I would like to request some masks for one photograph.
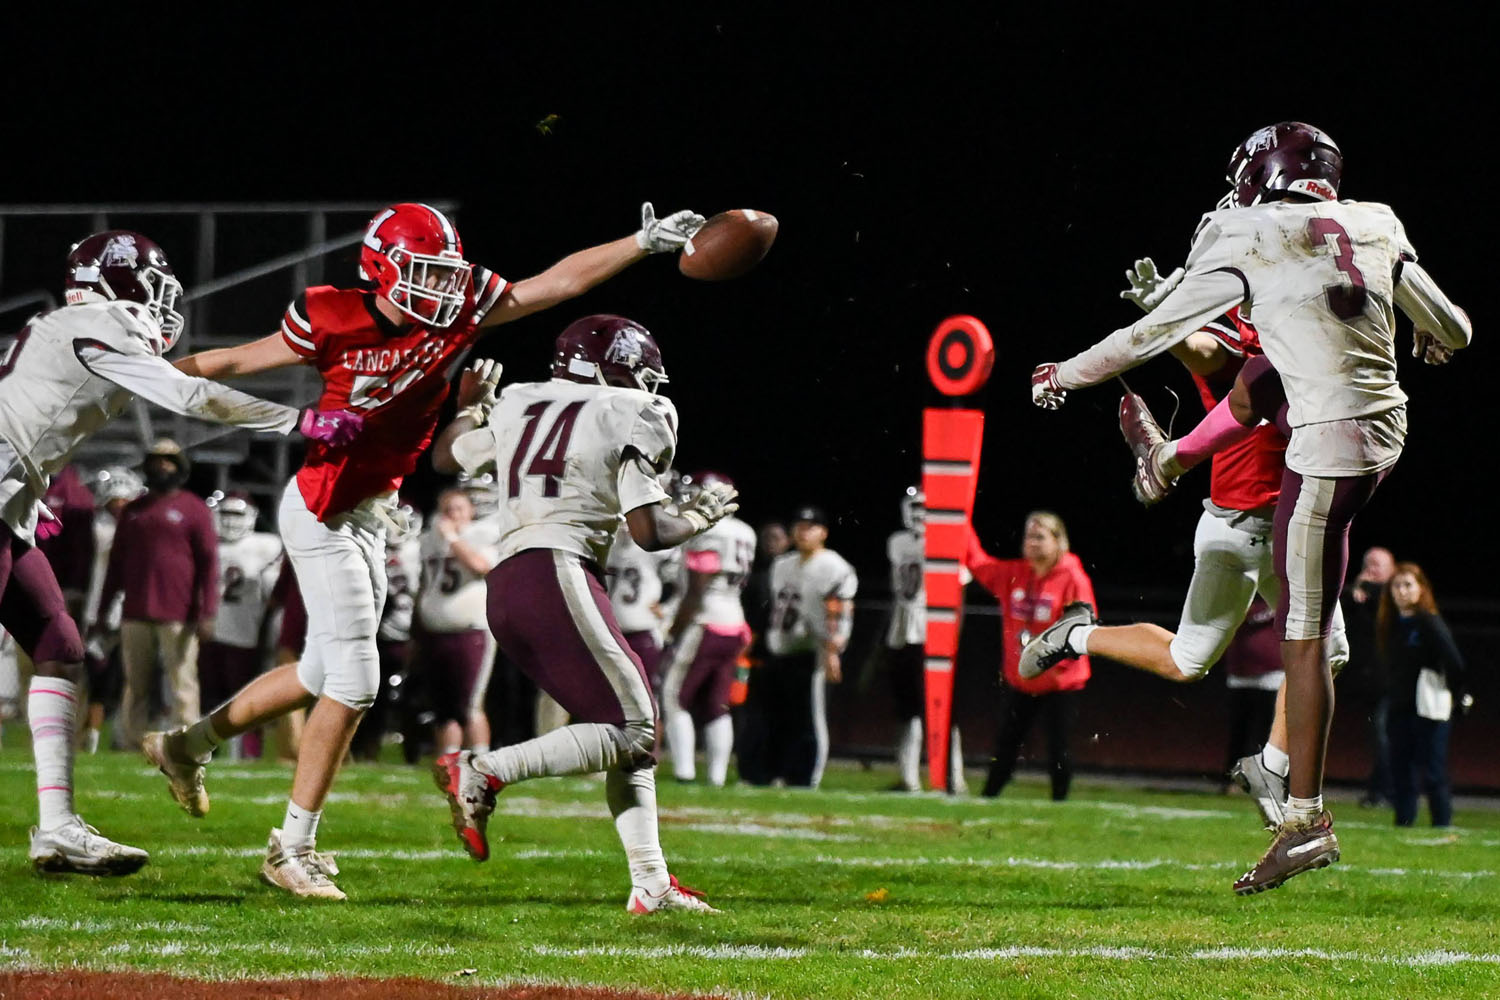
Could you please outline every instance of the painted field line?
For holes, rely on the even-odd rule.
[[[268,955],[304,958],[321,956],[325,952],[337,956],[352,955],[392,954],[410,957],[445,957],[457,954],[457,949],[450,945],[389,944],[351,943],[347,945],[331,944],[322,946],[276,942],[245,941],[212,943],[193,940],[163,943],[119,942],[95,951],[98,956],[111,958],[125,956],[172,957],[176,956],[213,957],[227,955]]]
[[[213,929],[206,925],[191,924],[172,921],[142,921],[122,919],[100,919],[76,920],[39,916],[31,916],[14,925],[19,930],[58,930],[75,932],[94,933],[123,930],[135,932],[179,933],[209,933]]]
[[[788,961],[822,957],[838,960],[853,958],[880,961],[1003,961],[1026,958],[1098,959],[1123,962],[1156,960],[1216,962],[1257,961],[1272,958],[1314,959],[1323,961],[1391,965],[1414,968],[1467,964],[1500,965],[1500,954],[1459,952],[1447,950],[1420,952],[1404,955],[1385,953],[1336,952],[1319,949],[1204,949],[1187,952],[1171,952],[1133,947],[1062,948],[1021,946],[936,952],[902,949],[887,951],[767,947],[756,945],[678,945],[647,947],[605,946],[570,948],[536,944],[530,949],[537,956],[563,958],[624,958],[654,960],[684,957],[723,961]]]
[[[1187,863],[1168,858],[1075,860],[1014,856],[983,857],[950,855],[931,857],[817,855],[783,860],[774,856],[754,859],[756,867],[798,867],[812,864],[843,868],[906,869],[941,867],[1067,871],[1146,871],[1165,869],[1199,872],[1242,870],[1243,862]],[[404,861],[409,862],[460,860],[465,857],[457,846],[450,849],[328,849],[335,859]],[[1495,870],[1453,870],[1388,867],[1374,868],[1340,864],[1332,871],[1381,877],[1446,878],[1464,880],[1495,878]],[[492,860],[559,860],[620,858],[618,850],[527,848],[508,855],[498,846]],[[264,848],[196,845],[162,848],[156,853],[163,857],[200,857],[247,858],[264,856]],[[672,854],[684,863],[721,866],[746,864],[744,855],[699,856],[690,851],[676,850]]]

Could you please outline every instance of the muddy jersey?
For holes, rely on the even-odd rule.
[[[255,532],[233,542],[220,541],[218,546],[220,602],[214,625],[214,641],[252,650],[260,645],[260,632],[272,591],[279,575],[283,549],[280,538],[275,534]]]
[[[290,433],[301,416],[297,409],[261,400],[219,384],[182,373],[154,352],[160,343],[159,324],[142,305],[124,301],[73,304],[35,317],[18,334],[0,341],[0,518],[23,540],[30,541],[50,477],[66,465],[81,442],[121,413],[136,395],[178,413],[252,429]]]
[[[422,584],[417,601],[417,614],[424,629],[437,634],[487,628],[485,575],[498,561],[499,525],[495,516],[469,522],[459,531],[459,539],[480,553],[487,564],[483,571],[477,573],[451,552],[451,544],[444,539],[434,523],[422,535]]]
[[[785,655],[819,650],[829,637],[847,639],[853,618],[846,609],[840,620],[829,623],[828,604],[830,600],[852,601],[857,590],[858,581],[853,566],[832,550],[822,549],[806,559],[794,549],[774,559],[771,567],[772,613],[768,633],[768,648],[774,655]]]
[[[921,645],[926,641],[925,550],[923,533],[905,528],[892,534],[888,539],[887,550],[890,572],[892,614],[885,641],[888,648],[896,649],[908,645]]]
[[[672,551],[647,552],[634,542],[623,524],[611,548],[606,566],[606,580],[611,603],[622,633],[649,632],[659,634],[665,623],[662,602],[665,588],[677,564]]]
[[[377,635],[378,639],[385,642],[407,642],[410,638],[416,599],[422,574],[421,553],[421,541],[416,538],[410,538],[388,544],[386,558],[387,594]]]
[[[501,298],[509,283],[487,269],[475,265],[463,307],[449,327],[435,328],[419,323],[398,327],[377,311],[376,292],[320,286],[305,290],[284,312],[280,332],[287,346],[319,371],[324,383],[319,408],[355,410],[365,418],[364,431],[356,442],[337,447],[310,441],[296,482],[309,510],[321,520],[350,510],[369,497],[398,489],[430,442],[449,384],[480,334],[479,325]]]
[[[688,571],[713,574],[693,622],[723,632],[738,630],[744,626],[745,618],[741,598],[753,561],[757,540],[755,530],[743,521],[732,516],[723,519],[684,545],[684,562]]]
[[[669,468],[676,446],[677,413],[670,400],[636,389],[586,384],[556,379],[547,382],[514,384],[504,388],[486,426],[464,434],[454,442],[454,456],[471,476],[493,468],[500,488],[501,561],[526,549],[545,548],[571,552],[604,568],[614,538],[626,512],[668,498],[656,478]]]

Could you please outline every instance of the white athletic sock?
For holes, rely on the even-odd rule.
[[[283,849],[288,850],[304,846],[312,846],[315,842],[317,829],[321,815],[321,810],[316,811],[304,809],[289,799],[283,822],[281,841]]]
[[[1069,633],[1066,645],[1076,654],[1081,656],[1088,654],[1088,642],[1093,633],[1099,626],[1090,624],[1075,626]]]
[[[1286,822],[1311,823],[1316,821],[1321,815],[1324,809],[1323,796],[1320,794],[1314,797],[1304,798],[1289,796],[1286,806]]]
[[[1268,771],[1283,778],[1289,777],[1289,757],[1286,752],[1268,743],[1263,748],[1260,755],[1262,763]]]
[[[967,794],[967,786],[964,774],[964,762],[960,734],[958,727],[953,725],[950,732],[949,776],[949,790],[956,794]]]
[[[183,735],[183,747],[188,756],[199,759],[209,755],[223,743],[225,738],[214,729],[210,716],[205,716],[187,727]]]
[[[630,771],[610,770],[606,776],[606,795],[609,808],[626,854],[633,886],[644,890],[654,896],[659,896],[669,888],[669,875],[659,841],[654,767]]]
[[[473,763],[480,772],[494,776],[507,785],[534,778],[592,773],[612,770],[621,759],[621,742],[618,727],[603,724],[581,723],[562,727],[530,740],[495,750],[474,758]]]
[[[692,717],[689,712],[679,709],[668,710],[666,721],[666,733],[674,777],[681,781],[692,781],[696,778],[695,755],[695,729]]]
[[[81,745],[81,749],[88,754],[93,754],[97,753],[100,733],[98,729],[93,728],[89,728],[85,730]]]
[[[734,735],[732,718],[727,714],[710,721],[704,728],[704,736],[707,778],[710,785],[716,787],[722,787],[726,784],[728,768],[733,749]]]
[[[62,678],[35,676],[30,681],[27,709],[33,745],[39,813],[39,830],[52,830],[73,818],[73,776],[74,740],[78,693],[76,685]]]
[[[896,752],[899,779],[904,787],[913,790],[921,789],[920,774],[920,762],[922,750],[922,718],[913,716],[908,722],[899,740]]]

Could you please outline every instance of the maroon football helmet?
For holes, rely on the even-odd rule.
[[[619,315],[599,314],[582,318],[569,325],[558,337],[551,371],[553,377],[577,382],[640,389],[654,394],[667,380],[659,348],[651,334],[642,325]]]
[[[161,345],[155,345],[158,354],[164,354],[174,346],[182,332],[184,319],[174,308],[182,293],[182,287],[159,244],[141,234],[123,229],[94,233],[73,246],[68,254],[64,284],[66,301],[71,305],[88,301],[90,295],[98,295],[110,300],[126,300],[143,304],[161,325]]]
[[[1236,147],[1231,156],[1226,175],[1232,190],[1219,202],[1218,208],[1247,207],[1295,194],[1326,201],[1337,200],[1342,168],[1341,152],[1331,137],[1316,127],[1301,122],[1284,122],[1259,129]]]
[[[371,221],[365,233],[360,256],[359,276],[376,284],[380,294],[407,315],[421,323],[442,329],[450,325],[463,307],[471,275],[471,265],[463,258],[461,242],[455,227],[442,212],[423,204],[401,203],[382,210]]]

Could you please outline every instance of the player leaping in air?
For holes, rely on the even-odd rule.
[[[136,395],[178,413],[245,428],[289,434],[298,429],[313,442],[341,446],[357,435],[363,418],[347,411],[299,411],[181,373],[162,357],[180,337],[184,319],[174,308],[182,289],[162,249],[140,233],[120,230],[96,233],[74,246],[66,261],[66,306],[36,316],[0,350],[0,623],[36,663],[27,703],[33,741],[40,819],[31,833],[30,860],[39,870],[101,875],[127,875],[147,863],[147,852],[110,841],[76,815],[73,802],[74,740],[84,659],[83,643],[50,566],[33,541],[58,530],[56,517],[42,502],[51,477],[68,464],[79,444],[125,410]]]
[[[637,233],[574,253],[535,276],[513,283],[465,259],[458,233],[446,215],[424,204],[397,204],[376,214],[365,231],[359,273],[373,288],[312,287],[291,302],[276,333],[238,347],[204,352],[178,362],[189,373],[227,379],[299,364],[315,365],[324,380],[323,406],[348,408],[364,416],[367,434],[353,447],[312,446],[282,497],[278,524],[310,617],[301,661],[268,671],[210,714],[180,731],[149,734],[142,746],[147,758],[167,775],[174,799],[194,817],[208,812],[203,766],[219,743],[302,706],[310,706],[284,822],[272,830],[261,877],[300,897],[344,899],[314,841],[323,805],[360,719],[376,695],[380,678],[376,636],[386,589],[385,554],[387,531],[396,524],[396,492],[432,439],[441,405],[466,354],[485,331],[578,296],[650,254],[679,251],[704,223],[702,217],[684,210],[658,220],[647,202]]]
[[[625,908],[635,915],[673,909],[716,911],[669,874],[659,841],[655,785],[657,707],[645,668],[621,632],[606,591],[602,570],[621,522],[641,549],[658,552],[704,533],[737,510],[736,491],[726,480],[706,483],[692,499],[674,507],[658,480],[674,458],[678,418],[672,402],[654,393],[666,377],[659,348],[644,327],[620,316],[597,315],[577,320],[558,336],[550,381],[509,385],[495,402],[469,387],[467,406],[434,447],[434,465],[441,471],[495,472],[500,482],[500,562],[488,575],[488,621],[502,652],[570,715],[573,723],[531,740],[482,754],[464,751],[442,755],[433,766],[438,786],[447,796],[455,830],[469,855],[487,860],[486,824],[500,790],[532,778],[604,772],[607,802],[626,853],[632,887]]]
[[[1275,507],[1285,470],[1284,457],[1289,433],[1274,421],[1260,424],[1243,440],[1213,456],[1210,490],[1194,536],[1195,565],[1176,632],[1148,623],[1093,627],[1091,611],[1078,608],[1038,635],[1024,648],[1018,667],[1023,678],[1035,676],[1064,659],[1086,654],[1102,656],[1183,684],[1200,681],[1228,649],[1257,592],[1274,609],[1280,595],[1271,545]],[[1233,308],[1192,333],[1168,351],[1190,371],[1205,406],[1209,411],[1230,394],[1240,373],[1262,356],[1258,331]],[[1284,818],[1287,766],[1283,683],[1274,720],[1262,752],[1237,763],[1233,777],[1250,793],[1269,829],[1278,828]],[[1144,458],[1166,438],[1138,395],[1129,392],[1120,403],[1121,430],[1139,458],[1134,493],[1145,504],[1157,502],[1164,494]],[[1120,294],[1151,312],[1182,278],[1182,269],[1162,278],[1148,257],[1126,274],[1131,287]],[[1350,658],[1341,609],[1335,607],[1326,646],[1331,673],[1336,674]]]
[[[1099,384],[1174,346],[1209,321],[1235,307],[1258,327],[1263,350],[1284,384],[1291,433],[1274,521],[1273,557],[1282,592],[1276,615],[1285,669],[1290,788],[1284,819],[1263,857],[1233,885],[1241,895],[1276,888],[1290,877],[1337,861],[1340,848],[1322,799],[1323,766],[1333,707],[1332,681],[1323,649],[1346,570],[1348,532],[1353,519],[1400,456],[1406,429],[1405,398],[1396,378],[1394,307],[1411,316],[1419,332],[1450,352],[1469,344],[1471,324],[1418,265],[1402,224],[1387,205],[1337,200],[1342,161],[1338,147],[1324,132],[1303,123],[1286,122],[1257,130],[1234,150],[1227,171],[1231,192],[1198,226],[1182,282],[1146,317],[1065,362],[1042,364],[1031,374],[1033,401],[1046,408],[1061,406],[1067,390]],[[1244,432],[1225,399],[1189,437]]]

